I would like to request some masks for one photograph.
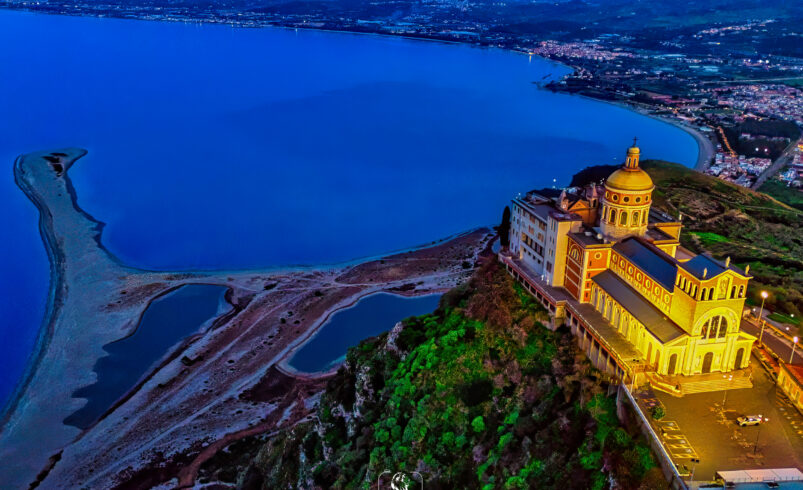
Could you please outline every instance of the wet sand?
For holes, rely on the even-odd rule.
[[[145,488],[168,480],[168,486],[191,484],[201,460],[238,437],[259,431],[270,432],[308,417],[327,377],[294,376],[278,369],[292,351],[313,335],[329,315],[369,294],[383,291],[410,296],[443,292],[466,280],[481,250],[488,248],[493,235],[489,228],[474,230],[429,247],[404,252],[359,264],[314,269],[201,272],[154,272],[127,267],[101,246],[102,224],[80,209],[67,170],[87,152],[78,148],[23,155],[15,163],[16,182],[41,212],[40,227],[51,262],[51,291],[48,311],[35,352],[25,377],[0,421],[0,480],[10,488],[24,488],[33,483],[43,488],[85,487],[108,488],[124,483]],[[131,334],[151,301],[178,286],[203,283],[229,287],[230,312],[167,352],[145,377],[84,432],[61,422],[84,405],[86,400],[71,397],[76,390],[97,381],[93,368],[99,358],[107,355],[102,346]]]

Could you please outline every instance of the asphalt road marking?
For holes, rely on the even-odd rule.
[[[657,423],[661,433],[664,445],[673,458],[680,459],[696,458],[697,454],[680,428],[676,421],[669,420],[662,420]]]

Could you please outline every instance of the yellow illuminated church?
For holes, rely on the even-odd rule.
[[[750,386],[748,365],[754,337],[740,330],[749,273],[734,266],[729,259],[719,261],[705,255],[695,255],[679,245],[681,222],[651,207],[654,185],[649,175],[639,167],[640,150],[635,145],[627,150],[624,165],[608,177],[604,184],[564,190],[559,197],[548,197],[533,193],[513,200],[509,249],[500,253],[500,258],[510,272],[550,310],[555,322],[568,324],[598,368],[634,383],[649,381],[657,387],[680,394],[721,389],[725,378],[731,387]]]

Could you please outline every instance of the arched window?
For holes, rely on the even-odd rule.
[[[714,299],[714,296],[715,288],[713,287],[709,289],[709,293],[708,298],[709,301]]]
[[[741,285],[739,288],[739,297],[742,298],[744,297],[744,285]]]
[[[701,301],[703,301],[707,299],[707,288],[702,288],[700,298]]]
[[[628,221],[628,217],[627,212],[623,211],[620,214],[620,225],[627,225]]]
[[[631,224],[633,226],[639,226],[640,224],[640,213],[639,211],[636,211],[632,213]]]
[[[617,214],[615,209],[611,209],[610,218],[609,217],[609,222],[613,224],[617,224],[616,223]]]
[[[731,293],[730,298],[733,299],[737,296],[736,295],[737,290],[736,286],[733,286],[731,289]]]
[[[642,226],[643,225],[647,225],[648,219],[648,213],[646,209],[643,214]]]
[[[716,315],[707,320],[703,326],[700,334],[707,339],[724,338],[727,332],[728,326],[728,321],[723,315]]]

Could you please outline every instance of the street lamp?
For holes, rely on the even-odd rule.
[[[793,339],[793,346],[792,351],[790,357],[789,364],[792,364],[793,362],[794,355],[796,346],[799,340],[799,339],[796,335]]]
[[[760,319],[762,316],[764,304],[766,299],[767,299],[768,295],[767,291],[761,291],[760,295],[762,299],[762,301],[758,317]]]
[[[696,464],[700,463],[700,460],[696,458],[692,458],[690,461],[692,464],[692,469],[690,477],[690,482],[694,482],[694,476],[696,465]]]
[[[759,340],[759,344],[763,347],[763,342],[762,342],[765,323],[763,319],[763,313],[764,303],[769,294],[765,291],[761,291],[760,295],[761,295],[762,299],[761,306],[759,312],[758,318],[761,323],[761,328]]]
[[[754,454],[756,453],[759,440],[760,433],[762,425],[770,419],[764,417],[760,414],[758,415],[759,421],[757,434],[756,441],[754,447]]]
[[[728,390],[726,387],[723,400],[722,409],[724,413],[726,401],[727,399]],[[727,378],[729,382],[732,381],[733,377],[733,376],[731,373],[729,376],[723,375],[723,378]]]

